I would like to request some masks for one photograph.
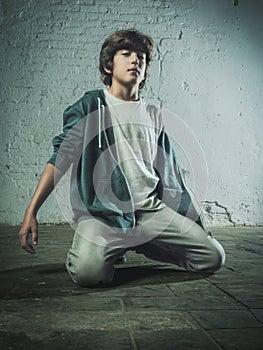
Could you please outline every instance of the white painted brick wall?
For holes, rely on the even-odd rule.
[[[152,36],[156,44],[154,58],[147,87],[144,92],[144,97],[167,108],[182,117],[191,127],[205,152],[209,173],[209,185],[205,206],[209,225],[245,224],[262,224],[262,125],[262,74],[263,49],[261,16],[263,5],[261,0],[240,0],[237,7],[232,0],[167,0],[163,1],[133,0],[96,0],[90,1],[78,0],[1,0],[0,5],[1,39],[0,51],[1,63],[1,188],[0,221],[12,224],[20,224],[24,212],[46,162],[52,152],[51,139],[61,130],[63,110],[90,89],[102,87],[98,70],[98,56],[103,39],[117,29],[133,27]],[[56,199],[53,194],[39,212],[40,222],[59,223],[65,221],[56,203]],[[176,127],[171,123],[171,129]]]

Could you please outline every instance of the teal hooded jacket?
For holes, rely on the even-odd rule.
[[[64,173],[72,166],[70,189],[70,199],[75,222],[94,217],[113,227],[124,229],[130,229],[136,225],[136,213],[133,207],[132,195],[124,174],[118,165],[113,129],[111,125],[111,118],[107,106],[103,89],[86,92],[79,100],[64,111],[63,118],[63,132],[53,139],[54,152],[48,161]],[[191,192],[186,186],[171,143],[164,129],[159,132],[157,152],[154,167],[159,178],[156,192],[159,198],[168,206],[182,215],[186,216],[204,228],[200,210]]]

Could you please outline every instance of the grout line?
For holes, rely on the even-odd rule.
[[[220,345],[216,340],[217,339],[215,339],[211,336],[207,330],[205,330],[202,328],[204,332],[212,342],[216,345],[218,349],[223,350],[225,350],[225,348]]]
[[[129,332],[129,336],[133,347],[133,350],[139,350],[138,346],[135,339],[132,328],[129,322],[127,324],[128,328],[127,326]],[[120,298],[122,309],[123,314],[124,312],[124,317],[128,316],[127,315],[127,310],[125,308],[125,303],[123,297]]]
[[[121,297],[116,299],[120,299],[120,303],[122,308],[122,311],[125,312],[126,311],[125,308],[125,304],[123,298],[122,299]]]
[[[261,247],[262,245],[263,247],[263,243],[260,243],[252,241],[245,239],[242,241],[249,243],[257,245]]]
[[[257,317],[251,309],[249,309],[249,311],[251,314],[255,319],[256,320],[260,323],[263,324],[263,321],[262,321],[259,319]]]
[[[138,345],[136,341],[132,330],[130,329],[129,335],[131,340],[132,346],[133,344],[133,349],[135,350],[139,350]]]
[[[164,283],[167,288],[172,294],[173,296],[177,296],[176,295],[173,291],[169,286],[167,283]]]
[[[216,284],[211,281],[210,281],[205,278],[209,283],[221,291],[233,300],[244,307],[248,310],[249,308],[244,304],[243,303],[243,302],[239,300],[231,294],[223,289],[223,288]]]
[[[251,310],[251,308],[246,305],[241,301],[239,300],[228,292],[226,291],[221,287],[210,281],[208,281],[208,282],[221,291],[236,302],[245,308],[245,310],[249,312],[254,319],[262,324],[263,324],[263,322],[261,320],[257,319],[257,318]]]

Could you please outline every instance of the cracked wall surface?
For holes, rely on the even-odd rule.
[[[208,175],[208,189],[204,199],[200,197],[208,225],[258,225],[263,223],[262,207],[262,115],[263,51],[261,14],[263,7],[262,1],[200,0],[129,1],[125,0],[43,0],[0,0],[1,44],[0,48],[1,66],[1,168],[0,173],[1,187],[0,222],[15,224],[22,222],[23,214],[47,160],[52,152],[51,139],[61,130],[63,110],[89,90],[102,87],[98,70],[98,57],[101,43],[107,35],[118,29],[133,27],[152,36],[155,42],[154,58],[143,96],[152,102],[175,113],[187,123],[195,135],[206,156]],[[43,223],[60,223],[65,219],[57,207],[56,198],[53,194],[39,212],[39,220]],[[176,130],[176,123],[171,119],[168,126],[169,130]],[[185,173],[189,174],[192,170],[182,161]],[[191,187],[191,178],[187,175],[187,179]]]

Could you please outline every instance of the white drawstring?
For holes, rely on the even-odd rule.
[[[102,127],[104,127],[105,119],[105,107],[103,103],[102,105],[102,110],[101,123]]]
[[[99,126],[98,142],[99,143],[98,147],[101,148],[102,148],[101,137],[102,126],[101,123],[102,125],[101,117],[102,119],[101,112],[101,101],[99,97],[97,98],[98,102],[98,110]]]

